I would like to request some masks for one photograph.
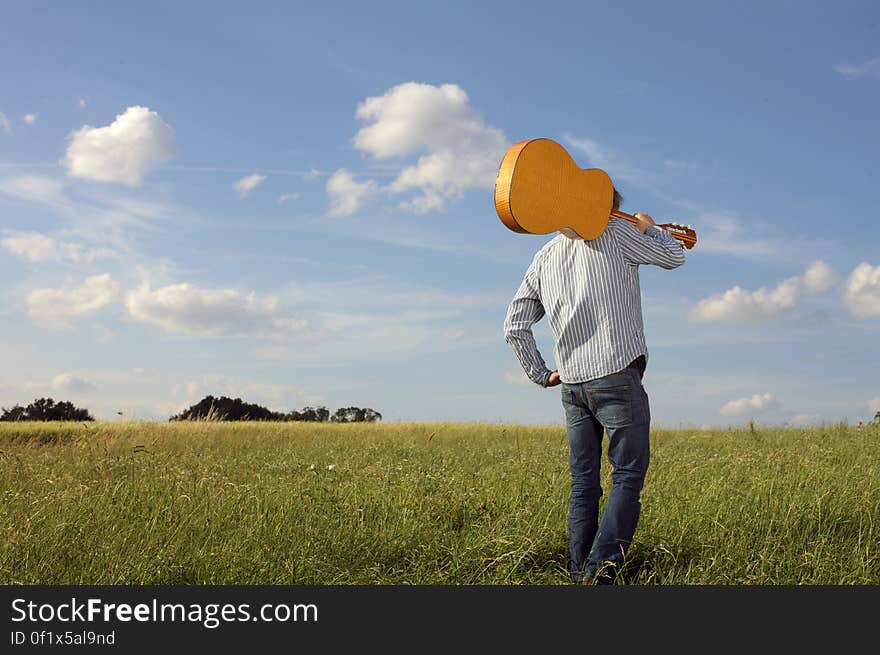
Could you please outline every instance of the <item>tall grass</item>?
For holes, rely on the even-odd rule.
[[[186,422],[174,423],[14,424],[0,425],[0,584],[566,584],[568,447],[564,429],[480,424],[335,424]],[[624,573],[625,582],[646,584],[880,584],[880,429],[839,426],[810,429],[753,429],[722,431],[655,431],[641,519]],[[610,490],[609,465],[603,465],[603,488]]]

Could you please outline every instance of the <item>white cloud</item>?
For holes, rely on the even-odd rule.
[[[606,150],[591,138],[579,137],[566,133],[564,137],[567,143],[588,157],[589,165],[601,168],[608,168],[613,167],[614,158],[609,156]]]
[[[587,157],[589,166],[603,169],[617,179],[633,184],[644,186],[650,182],[652,175],[633,166],[626,158],[588,138],[574,136],[570,134],[564,134],[564,141]]]
[[[11,122],[6,115],[2,112],[0,112],[0,131],[10,135],[12,132],[12,126]]]
[[[76,287],[67,286],[57,289],[35,289],[29,293],[26,300],[29,313],[33,320],[53,328],[68,328],[71,320],[93,314],[118,298],[121,285],[108,274],[87,277],[82,286]]]
[[[590,138],[576,136],[565,132],[562,136],[563,142],[570,147],[573,155],[580,153],[588,158],[586,164],[576,160],[579,166],[583,168],[588,166],[600,168],[609,173],[620,191],[626,196],[619,181],[651,190],[660,197],[668,195],[663,189],[670,187],[670,183],[676,181],[673,188],[681,188],[684,183],[694,184],[693,180],[705,174],[709,167],[703,162],[678,159],[662,159],[650,153],[624,153],[619,150],[600,143]]]
[[[297,343],[295,348],[286,343],[279,345],[259,345],[256,353],[262,357],[302,363],[349,366],[354,361],[383,361],[390,357],[403,357],[412,350],[425,348],[435,354],[453,350],[488,347],[497,341],[494,312],[505,307],[509,299],[504,295],[481,293],[451,293],[386,275],[361,275],[355,278],[330,281],[293,280],[278,294],[284,306],[295,308],[308,322],[308,329],[293,334],[287,341]]]
[[[861,262],[852,272],[846,281],[844,287],[843,301],[850,313],[858,317],[875,317],[880,316],[880,266],[872,266],[866,262]]]
[[[364,275],[354,278],[330,281],[296,280],[289,283],[282,296],[284,301],[299,306],[321,306],[348,312],[377,310],[382,314],[392,311],[423,311],[430,310],[462,314],[482,309],[490,312],[503,311],[509,301],[506,294],[488,294],[484,292],[446,292],[433,287],[416,284],[409,280],[386,274]]]
[[[689,320],[699,322],[739,323],[763,320],[774,318],[795,307],[804,294],[813,294],[825,291],[837,282],[837,275],[828,265],[821,261],[816,261],[809,266],[803,276],[796,276],[783,280],[772,289],[762,287],[755,291],[749,291],[738,286],[699,301],[688,315]]]
[[[173,386],[171,390],[172,396],[178,400],[174,414],[179,412],[208,395],[219,396],[238,397],[245,401],[265,406],[274,411],[288,411],[301,408],[306,405],[317,405],[323,403],[323,397],[312,388],[250,381],[230,378],[223,375],[204,375]]]
[[[0,180],[0,193],[16,199],[44,205],[56,210],[67,211],[72,207],[71,201],[65,197],[63,183],[56,179],[44,176],[34,175],[26,175]]]
[[[64,242],[36,232],[20,232],[8,231],[6,236],[0,239],[0,246],[13,254],[26,260],[39,263],[52,262],[72,263],[76,264],[83,263],[89,264],[99,257],[116,257],[116,252],[106,248],[87,248],[78,243]]]
[[[75,177],[98,181],[124,183],[133,186],[141,185],[145,173],[177,155],[173,129],[164,122],[158,114],[146,107],[134,106],[128,108],[109,125],[102,127],[85,126],[70,134],[65,163],[69,174]]]
[[[795,306],[798,299],[798,278],[794,277],[780,282],[772,291],[762,287],[756,291],[748,291],[738,286],[705,299],[700,300],[689,314],[689,320],[701,322],[745,322],[774,317]]]
[[[170,285],[153,290],[146,283],[128,293],[125,301],[130,315],[135,319],[153,324],[170,331],[199,335],[215,336],[254,335],[281,336],[305,328],[305,322],[293,319],[283,314],[275,297],[258,298],[254,293],[244,294],[234,289],[201,289],[186,283]]]
[[[32,125],[36,123],[37,119],[37,115],[32,113],[28,113],[23,116],[24,123],[28,125]]]
[[[792,426],[799,427],[815,425],[821,422],[822,418],[820,414],[808,413],[803,413],[792,416],[789,422]]]
[[[866,76],[876,77],[880,78],[880,56],[857,64],[839,64],[834,66],[833,69],[847,79],[851,80],[860,78]]]
[[[337,312],[320,312],[320,329],[314,333],[320,335],[322,329],[325,335],[334,332],[351,331],[355,332],[381,330],[383,322],[391,323],[393,321],[403,324],[410,324],[429,323],[439,319],[445,319],[457,316],[458,312],[444,311],[404,311],[395,315],[371,313]]]
[[[303,175],[304,180],[312,180],[320,177],[324,174],[321,171],[315,168],[311,168],[308,172]]]
[[[723,415],[740,415],[747,414],[751,412],[755,413],[777,408],[779,404],[774,394],[769,393],[757,394],[747,397],[732,400],[726,403],[721,407],[720,412]]]
[[[839,281],[839,275],[834,271],[823,261],[815,261],[807,269],[803,277],[804,290],[808,293],[816,294],[821,293],[829,289]]]
[[[327,181],[326,190],[330,199],[329,216],[343,216],[353,214],[360,208],[364,201],[375,193],[377,189],[376,183],[371,180],[364,182],[357,182],[349,172],[344,169],[340,169]]]
[[[257,174],[253,174],[248,176],[243,177],[235,182],[233,185],[234,190],[243,198],[248,195],[251,191],[268,178],[264,175]]]
[[[442,337],[441,333],[445,331],[441,323],[455,315],[451,312],[391,312],[357,313],[345,311],[341,312],[315,312],[309,322],[310,328],[306,331],[293,334],[290,340],[297,345],[293,348],[288,342],[277,346],[257,344],[255,355],[277,361],[285,361],[326,366],[349,366],[358,361],[379,361],[386,362],[391,358],[401,358],[416,349],[428,348],[434,355],[453,349],[468,347],[470,341],[464,339],[456,340]],[[497,337],[493,334],[492,342],[497,342]]]
[[[781,242],[774,242],[764,239],[755,239],[746,234],[741,221],[733,214],[726,212],[704,212],[694,219],[694,224],[699,226],[699,239],[698,248],[694,252],[730,255],[763,259],[772,256],[776,256],[784,246]]]
[[[61,233],[95,245],[106,245],[115,251],[132,253],[135,248],[134,229],[155,230],[157,221],[174,217],[178,222],[187,219],[187,211],[173,208],[158,202],[129,196],[127,192],[109,191],[104,187],[84,186],[50,177],[37,175],[28,175],[0,179],[0,201],[5,200],[5,196],[17,201],[38,206],[43,210],[49,210],[65,220],[66,224]],[[98,254],[109,256],[109,251],[99,250]],[[85,258],[90,259],[87,252]]]
[[[428,212],[442,209],[444,205],[444,200],[441,194],[428,190],[426,190],[423,194],[408,201],[402,201],[399,205],[401,208],[410,210],[420,214],[428,213]]]
[[[278,200],[277,199],[278,204],[282,204],[290,200],[294,200],[299,199],[300,195],[299,193],[286,193],[279,195]]]
[[[880,396],[867,400],[867,406],[870,414],[872,419],[876,412],[880,412]]]
[[[86,392],[96,390],[96,385],[88,380],[77,376],[71,373],[67,372],[56,375],[51,382],[51,387],[56,390],[71,392]]]
[[[83,98],[79,98],[78,102],[78,106],[82,109],[86,107],[87,105],[87,100]]]
[[[355,147],[379,159],[398,158],[419,155],[416,163],[403,169],[386,190],[393,193],[421,192],[416,198],[403,201],[400,205],[421,213],[442,208],[445,200],[459,195],[471,188],[491,189],[494,183],[498,166],[510,143],[500,130],[482,121],[471,106],[466,91],[454,84],[434,85],[410,82],[391,87],[384,95],[367,98],[357,107],[356,116],[367,124],[358,131],[353,140]]]
[[[528,377],[520,366],[515,367],[507,370],[503,373],[503,378],[506,383],[514,386],[533,387],[534,383]]]

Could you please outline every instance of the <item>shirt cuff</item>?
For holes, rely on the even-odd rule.
[[[540,384],[544,387],[547,387],[551,374],[552,376],[552,371],[548,370],[542,375]]]
[[[666,231],[659,226],[653,225],[646,230],[646,234],[654,236],[658,236]]]

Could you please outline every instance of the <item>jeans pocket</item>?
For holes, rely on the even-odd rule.
[[[561,391],[561,400],[565,413],[567,422],[571,423],[582,419],[585,414],[585,409],[578,402],[574,390],[563,385]]]
[[[642,379],[639,371],[630,368],[633,378],[636,382],[633,388],[632,402],[633,414],[632,418],[634,423],[639,425],[644,424],[650,424],[650,405],[648,396],[642,383]]]
[[[607,428],[618,428],[633,425],[633,389],[629,386],[617,386],[619,387],[599,388],[589,391],[590,408],[601,424]]]

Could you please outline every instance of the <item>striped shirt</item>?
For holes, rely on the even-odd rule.
[[[572,239],[560,234],[548,242],[535,256],[509,307],[504,324],[505,339],[512,348],[529,378],[540,386],[546,386],[551,373],[538,350],[531,327],[546,314],[555,342],[554,354],[561,381],[572,384],[595,379],[622,370],[640,355],[647,355],[643,329],[638,265],[653,264],[672,270],[685,262],[683,247],[666,231],[653,226],[645,233],[624,219],[611,219],[602,235],[593,240]]]

